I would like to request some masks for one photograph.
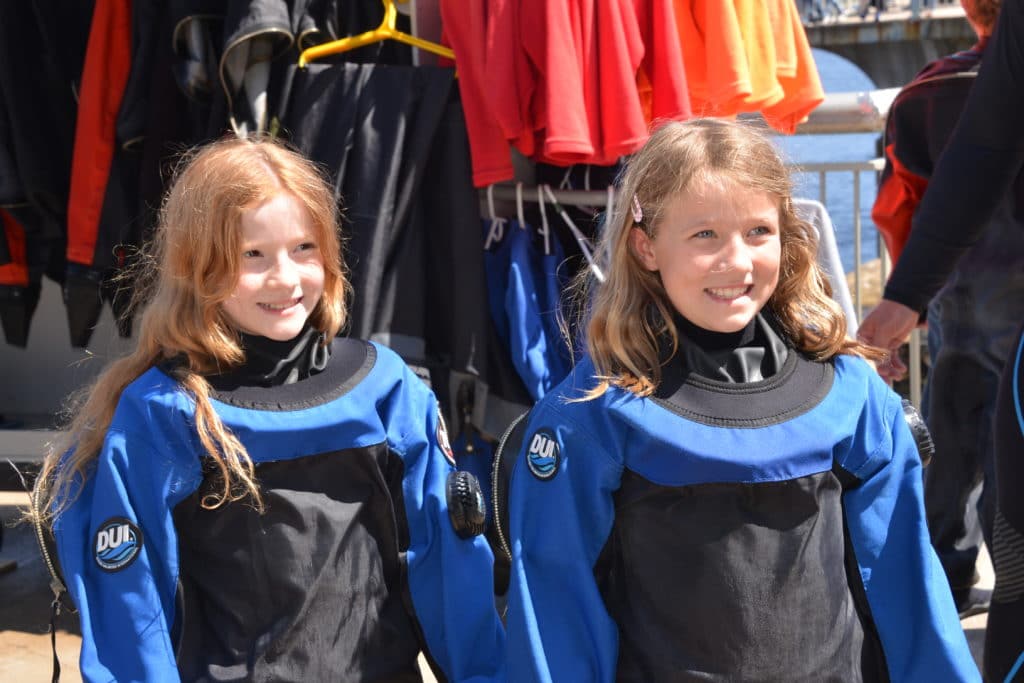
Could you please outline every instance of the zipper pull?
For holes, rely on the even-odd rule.
[[[61,668],[56,648],[56,634],[57,626],[56,621],[61,612],[61,594],[51,581],[51,589],[53,589],[55,594],[55,599],[51,604],[50,627],[52,658],[53,656],[52,666],[53,664],[51,683],[59,683]]]
[[[63,596],[67,593],[66,588],[59,580],[52,578],[50,582],[50,587],[54,597],[51,607],[54,611],[54,617],[61,615],[61,608],[63,600]]]

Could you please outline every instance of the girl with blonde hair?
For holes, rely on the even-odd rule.
[[[920,457],[899,397],[882,382],[865,358],[879,358],[879,352],[847,337],[843,316],[815,260],[815,231],[794,213],[790,176],[770,139],[743,123],[708,119],[663,124],[628,162],[601,246],[606,265],[606,281],[583,289],[587,354],[563,383],[540,401],[500,451],[516,458],[511,473],[506,528],[498,530],[512,565],[507,626],[510,681],[778,681],[973,681],[979,678],[928,537],[922,510]]]
[[[348,283],[342,263],[336,202],[329,184],[314,164],[272,139],[228,139],[200,148],[183,161],[163,205],[149,260],[139,269],[145,301],[135,350],[110,365],[72,407],[66,442],[49,453],[33,492],[36,521],[52,529],[61,572],[81,618],[83,641],[80,664],[85,680],[419,680],[418,653],[424,649],[439,676],[454,680],[499,678],[503,634],[493,606],[488,545],[449,520],[450,450],[434,396],[388,348],[338,335],[345,322]]]

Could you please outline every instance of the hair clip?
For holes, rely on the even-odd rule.
[[[643,220],[643,212],[638,199],[634,193],[632,200],[632,215],[634,223],[638,224],[642,224]]]

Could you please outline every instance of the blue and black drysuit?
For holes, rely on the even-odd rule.
[[[595,367],[588,357],[532,410],[510,478],[506,541],[512,561],[507,617],[509,681],[531,681],[967,681],[979,681],[943,572],[930,546],[923,513],[920,459],[899,399],[863,359],[842,355],[829,362],[814,362],[786,346],[760,316],[745,333],[754,340],[742,348],[707,351],[684,337],[680,352],[665,365],[656,395],[642,398],[614,386],[597,399],[576,401],[595,384]]]
[[[452,470],[434,396],[390,349],[356,340],[335,340],[329,364],[320,372],[295,383],[215,392],[212,408],[252,456],[266,509],[262,514],[242,500],[210,510],[200,506],[204,496],[218,491],[194,429],[194,405],[175,379],[154,367],[125,388],[98,459],[73,505],[58,517],[54,530],[64,575],[82,621],[81,671],[87,680],[213,680],[420,681],[417,653],[425,650],[439,680],[482,681],[501,680],[503,636],[493,601],[490,551],[483,538],[459,539],[448,518],[444,483]]]

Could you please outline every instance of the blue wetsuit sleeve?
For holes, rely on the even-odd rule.
[[[534,229],[514,222],[507,238],[510,259],[505,297],[506,318],[509,323],[509,343],[512,360],[521,379],[535,401],[539,400],[566,377],[569,371],[568,354],[558,326],[557,318],[561,289],[558,282],[557,267],[562,257],[545,255],[533,244]]]
[[[509,680],[517,683],[579,681],[601,683],[615,679],[618,648],[618,630],[606,609],[594,575],[594,566],[610,534],[614,518],[612,492],[618,487],[622,469],[590,435],[588,431],[541,407],[535,408],[511,477],[509,497],[509,538],[512,560],[507,620]]]
[[[862,483],[844,494],[844,506],[850,538],[873,619],[880,637],[891,680],[904,682],[961,681],[981,681],[980,675],[968,647],[943,570],[931,546],[924,513],[921,463],[914,440],[903,416],[899,398],[888,390],[881,402],[885,406],[879,420],[863,420],[877,423],[876,434],[868,426],[860,437],[865,443],[878,444],[874,451],[851,458],[850,470]]]
[[[508,343],[513,364],[535,402],[543,397],[552,386],[547,360],[548,344],[544,331],[529,259],[530,255],[526,248],[514,248],[505,297],[505,313],[510,326]],[[528,240],[528,236],[513,233],[509,239]]]
[[[503,667],[504,633],[495,604],[493,585],[493,555],[483,535],[464,540],[458,537],[449,518],[445,489],[448,475],[455,469],[446,453],[451,451],[434,396],[410,373],[404,382],[417,390],[404,392],[404,404],[390,430],[403,432],[398,445],[404,462],[403,493],[409,543],[406,555],[411,599],[433,664],[441,669],[448,681],[504,681]]]
[[[180,680],[169,633],[173,623],[178,561],[176,539],[169,503],[171,468],[153,455],[153,450],[140,439],[118,431],[109,432],[95,468],[74,504],[61,515],[54,527],[61,565],[80,618],[83,639],[79,665],[84,681],[175,681]]]

